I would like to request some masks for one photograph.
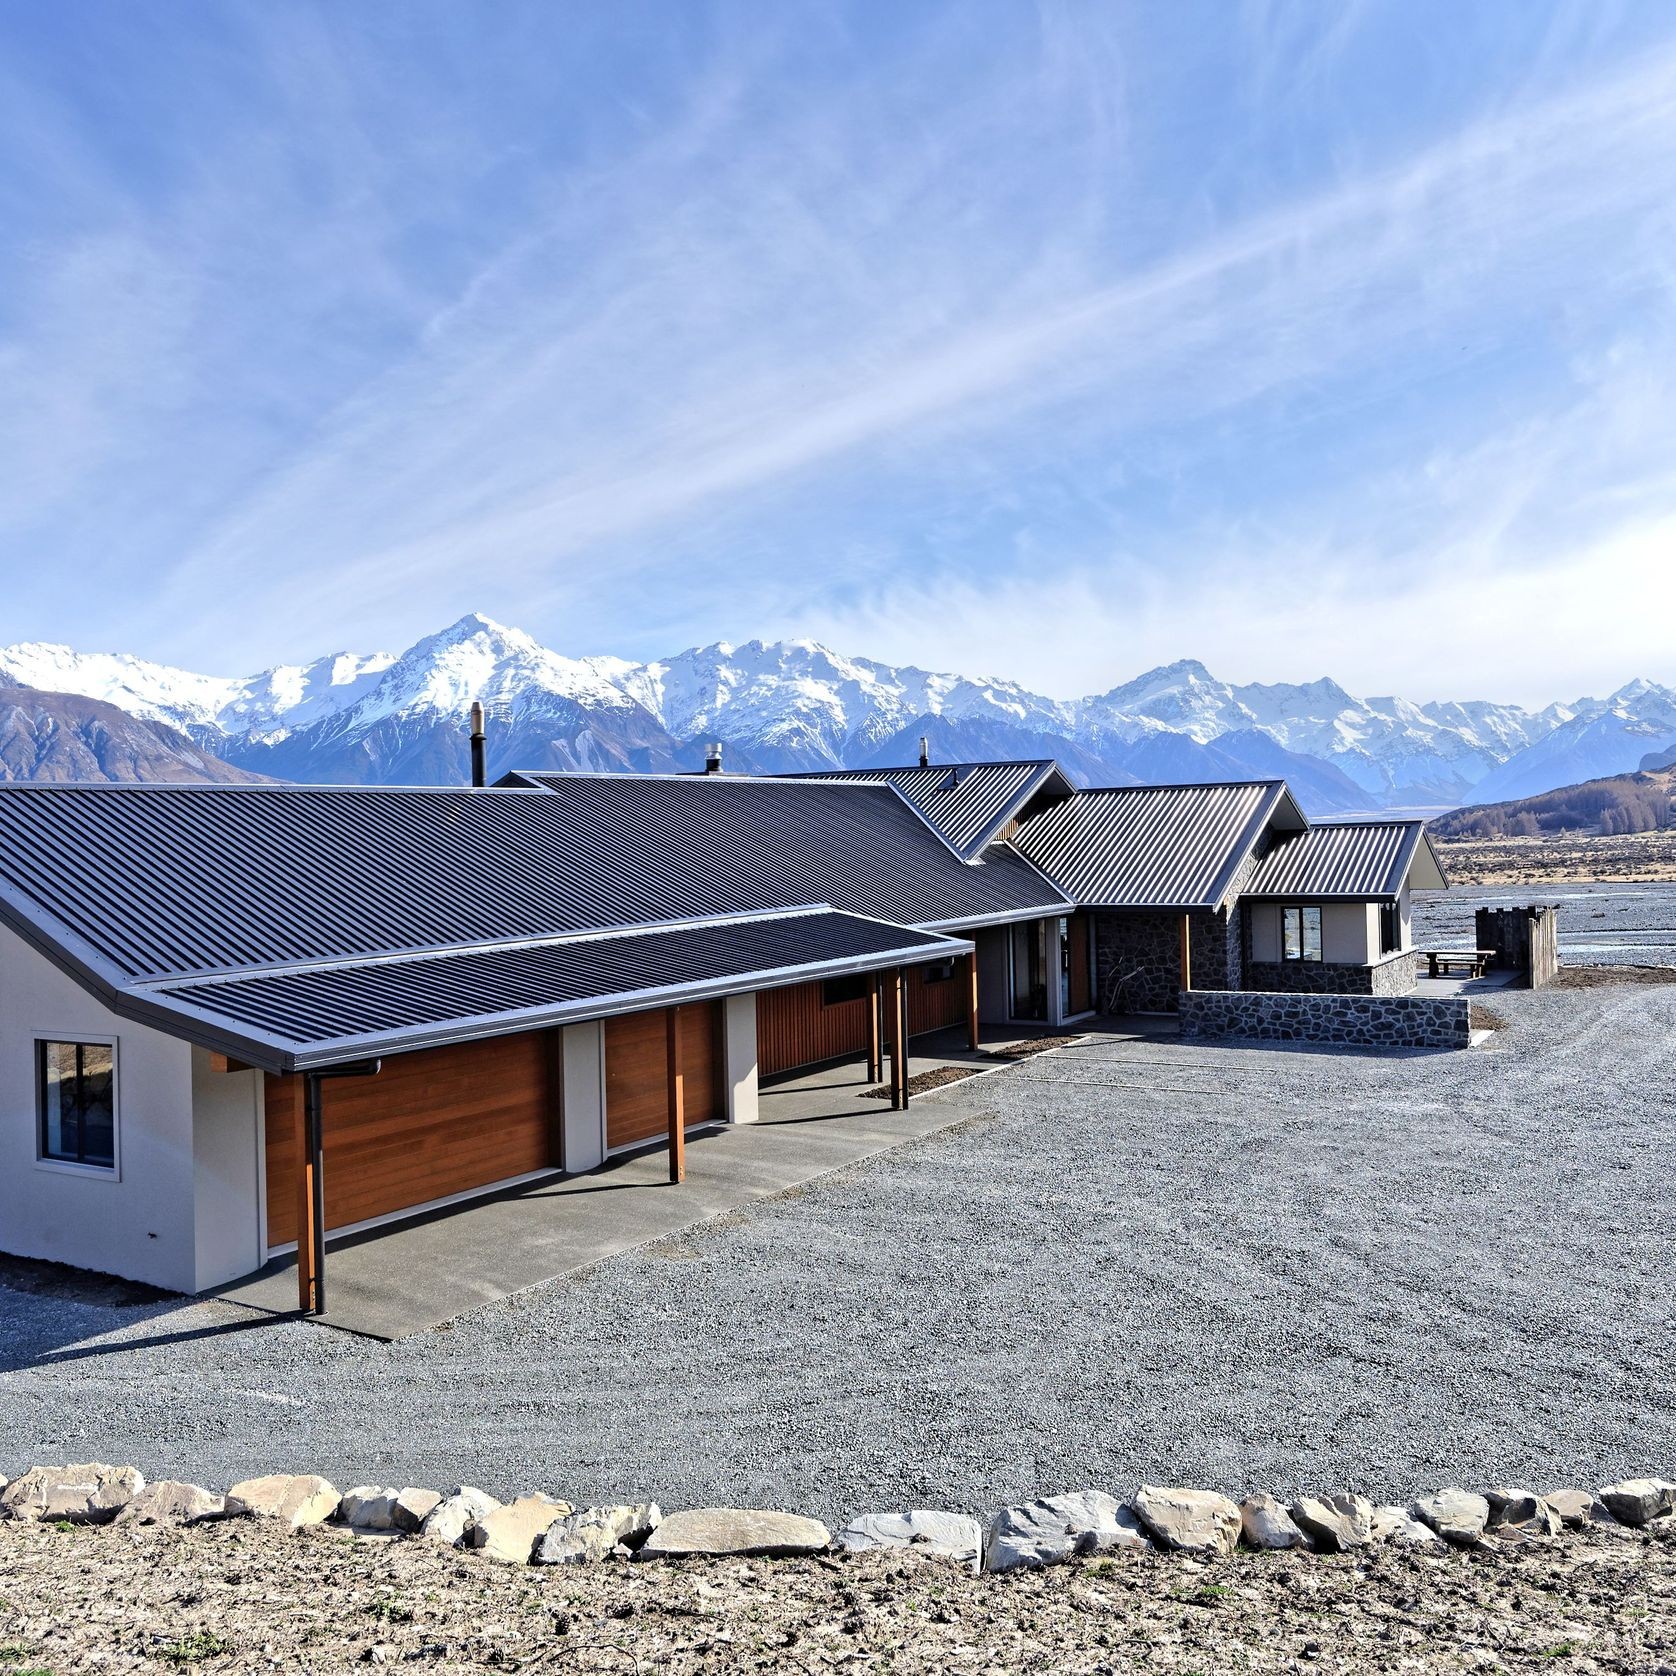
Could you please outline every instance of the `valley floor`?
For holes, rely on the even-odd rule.
[[[1676,880],[1676,829],[1613,837],[1582,833],[1553,836],[1486,839],[1433,839],[1451,883],[1458,886],[1505,886],[1617,881],[1636,882]]]

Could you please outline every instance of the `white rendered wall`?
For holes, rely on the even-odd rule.
[[[1378,958],[1379,912],[1377,904],[1359,902],[1322,904],[1322,953],[1324,962],[1332,964],[1366,965]],[[1256,903],[1245,906],[1250,925],[1250,958],[1255,962],[1279,962],[1283,957],[1281,929],[1282,904]]]
[[[260,1071],[215,1072],[206,1049],[190,1048],[192,1077],[196,1290],[211,1288],[261,1267],[263,1260],[263,1081]]]
[[[118,1017],[9,929],[0,929],[0,1248],[17,1255],[52,1260],[190,1293],[199,1286],[194,1200],[193,1050],[184,1042]],[[36,1038],[116,1041],[118,1171],[84,1171],[37,1161]]]
[[[1377,958],[1377,920],[1370,936],[1370,903],[1326,903],[1322,909],[1322,958],[1328,964],[1365,965]]]
[[[594,1169],[603,1162],[605,1149],[604,1033],[599,1021],[564,1027],[562,1041],[564,1168],[569,1174]]]
[[[755,1123],[759,1116],[758,1096],[757,995],[753,993],[726,997],[724,1004],[724,1071],[727,1117],[732,1123]]]

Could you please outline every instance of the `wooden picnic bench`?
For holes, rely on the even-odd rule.
[[[1437,978],[1456,971],[1464,971],[1472,978],[1484,977],[1495,951],[1484,949],[1465,949],[1461,950],[1426,950],[1429,978]]]

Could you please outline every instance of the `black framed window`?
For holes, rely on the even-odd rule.
[[[114,1170],[116,1161],[116,1115],[115,1050],[113,1044],[47,1040],[36,1043],[39,1120],[39,1154],[41,1159]]]
[[[1321,908],[1317,906],[1287,906],[1282,909],[1282,955],[1284,960],[1321,962],[1322,958]]]
[[[1400,951],[1402,943],[1400,910],[1396,902],[1388,902],[1380,906],[1380,928],[1381,954],[1389,954]]]
[[[869,992],[869,980],[867,976],[859,974],[824,980],[822,986],[822,1005],[828,1007],[847,1004],[866,999]]]
[[[945,960],[929,964],[922,968],[922,981],[926,984],[951,981],[955,975],[955,963],[952,957]]]

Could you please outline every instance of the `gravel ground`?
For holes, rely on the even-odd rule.
[[[364,1481],[547,1490],[571,1500],[786,1506],[840,1523],[859,1509],[923,1504],[980,1512],[1029,1495],[1092,1486],[1127,1494],[1138,1481],[1291,1491],[1352,1486],[1385,1501],[1450,1483],[1596,1484],[1676,1466],[1676,1374],[1670,1353],[1676,1278],[1676,1103],[1668,1068],[1676,989],[1627,988],[1497,995],[1507,1026],[1484,1051],[1398,1056],[1092,1040],[941,1092],[957,1127],[743,1212],[390,1346],[299,1323],[259,1321],[220,1303],[132,1305],[0,1292],[0,1474],[40,1461],[107,1459],[219,1486],[260,1469],[322,1470],[341,1486]]]
[[[1389,1547],[1346,1558],[1246,1553],[1206,1564],[1132,1551],[1036,1573],[977,1578],[930,1559],[877,1555],[771,1562],[610,1563],[586,1568],[517,1568],[419,1543],[366,1543],[323,1528],[292,1537],[241,1521],[191,1530],[0,1526],[0,1664],[41,1671],[269,1670],[335,1672],[386,1664],[437,1671],[540,1669],[585,1672],[886,1671],[981,1676],[1017,1671],[1107,1676],[1143,1670],[1194,1676],[1210,1672],[1553,1670],[1668,1676],[1676,1662],[1676,1548],[1667,1536],[1643,1540],[1569,1537],[1553,1551],[1421,1558]]]
[[[1574,965],[1661,964],[1676,966],[1676,883],[1583,883],[1570,882],[1458,887],[1444,893],[1419,893],[1414,900],[1414,937],[1419,948],[1470,947],[1475,941],[1474,914],[1480,906],[1502,907],[1542,904],[1555,905],[1561,962]]]

